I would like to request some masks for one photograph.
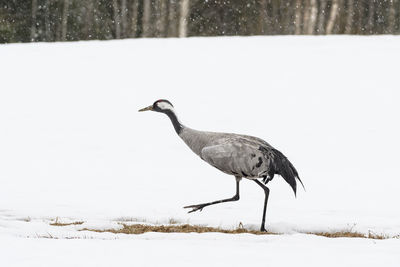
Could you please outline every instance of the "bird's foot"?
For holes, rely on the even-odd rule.
[[[196,205],[191,205],[183,207],[185,208],[189,208],[193,209],[188,212],[189,213],[191,213],[197,211],[202,211],[203,208],[209,205],[207,204],[198,204]]]
[[[264,226],[261,226],[260,231],[261,232],[267,232],[267,231]]]

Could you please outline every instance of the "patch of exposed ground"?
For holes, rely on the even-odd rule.
[[[55,223],[50,223],[51,226],[63,226],[76,225],[80,225],[84,223],[83,221],[79,221],[68,223],[61,223],[57,221],[53,222]]]
[[[168,225],[131,224],[125,222],[139,222],[140,220],[136,218],[119,218],[118,220],[123,227],[120,229],[101,229],[83,228],[78,231],[89,231],[102,233],[104,232],[108,232],[116,234],[141,234],[149,232],[168,233],[208,233],[213,232],[231,234],[241,234],[245,233],[257,235],[265,235],[269,234],[278,235],[279,233],[258,231],[245,229],[241,223],[236,229],[225,229],[217,227],[211,227],[186,224],[182,224],[179,221],[172,218],[169,221]],[[400,235],[390,237],[386,235],[370,232],[366,234],[349,230],[344,231],[330,232],[299,232],[305,234],[309,234],[331,238],[362,238],[375,239],[379,240],[393,238],[400,238]],[[56,218],[55,222],[49,224],[53,226],[59,226],[80,225],[84,223],[83,221],[76,221],[68,223],[64,223],[58,222],[58,218]]]
[[[387,239],[391,237],[379,234],[375,234],[371,232],[368,233],[368,235],[363,234],[358,232],[344,231],[341,232],[314,232],[316,233],[310,232],[306,234],[311,234],[319,236],[322,236],[330,238],[341,238],[345,237],[350,238],[360,238],[379,239]]]
[[[108,229],[102,230],[85,228],[80,231],[109,232],[119,234],[121,233],[126,234],[142,234],[148,232],[173,233],[201,233],[214,232],[232,234],[241,234],[246,233],[258,235],[275,234],[279,233],[257,231],[244,229],[243,227],[239,227],[233,230],[229,230],[220,228],[200,226],[186,224],[180,225],[161,225],[157,226],[141,224],[136,224],[132,225],[122,224],[123,227],[120,229]],[[382,235],[371,233],[371,232],[367,235],[357,232],[345,231],[340,232],[310,232],[304,234],[310,234],[332,238],[358,238],[381,239],[387,239],[390,237]]]
[[[181,225],[159,225],[157,226],[141,224],[134,224],[132,225],[122,224],[123,228],[119,229],[108,229],[102,230],[85,228],[80,231],[109,232],[117,234],[121,233],[128,234],[142,234],[148,232],[173,233],[201,233],[214,232],[232,234],[236,234],[247,233],[260,235],[271,234],[275,234],[270,232],[263,232],[251,230],[244,229],[243,227],[239,227],[233,230],[229,230],[220,228],[200,226],[194,225],[185,224]]]

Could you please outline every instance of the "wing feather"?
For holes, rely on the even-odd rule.
[[[260,170],[265,168],[265,160],[262,153],[256,144],[249,142],[227,142],[225,143],[204,147],[201,152],[201,158],[209,164],[226,173],[238,176],[249,177],[259,177]]]

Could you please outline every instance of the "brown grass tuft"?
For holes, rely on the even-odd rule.
[[[76,225],[80,225],[84,223],[83,221],[77,221],[69,223],[61,223],[57,220],[59,219],[57,216],[54,223],[50,223],[51,226],[63,226]]]
[[[161,225],[157,226],[140,224],[136,224],[132,225],[122,224],[123,228],[121,229],[108,229],[102,230],[85,228],[79,231],[107,232],[118,234],[122,233],[125,234],[142,234],[147,232],[170,233],[204,233],[213,232],[231,234],[241,234],[245,233],[259,235],[273,234],[275,235],[279,233],[257,231],[244,229],[242,225],[239,225],[239,227],[233,230],[229,230],[220,228],[200,226],[194,225],[185,224],[181,225]],[[375,234],[370,232],[366,235],[358,232],[348,231],[344,231],[340,232],[314,232],[316,233],[311,232],[305,233],[330,238],[358,238],[381,239],[388,239],[389,237],[383,235]]]
[[[21,221],[27,222],[31,222],[32,219],[29,217],[25,217],[18,219]]]
[[[173,218],[170,218],[168,223],[172,225],[174,224],[178,224],[181,223],[177,220]]]
[[[236,229],[230,230],[214,227],[210,227],[186,224],[179,224],[179,221],[172,218],[169,221],[169,225],[157,225],[135,224],[120,223],[123,227],[120,229],[106,229],[104,230],[85,228],[78,231],[89,231],[102,233],[104,232],[108,232],[116,234],[141,234],[149,232],[168,233],[207,233],[211,232],[231,234],[241,234],[245,233],[257,235],[262,235],[271,234],[276,235],[279,233],[257,231],[253,230],[246,230],[241,222]],[[331,238],[364,238],[381,240],[384,239],[388,239],[391,237],[380,234],[376,234],[370,231],[368,234],[364,234],[350,230],[337,232],[306,232],[303,234],[309,234]],[[83,221],[77,221],[69,223],[62,223],[58,222],[58,218],[56,218],[55,222],[49,224],[53,226],[59,226],[80,225],[84,223]],[[130,217],[129,219],[125,219],[125,221],[130,222],[136,221]],[[395,238],[400,238],[400,235],[392,237]]]
[[[136,224],[132,225],[122,224],[123,228],[118,230],[114,229],[98,230],[85,228],[80,231],[108,232],[114,233],[116,234],[120,233],[129,234],[142,234],[148,232],[173,233],[201,233],[214,232],[232,234],[236,234],[247,233],[259,235],[270,234],[274,233],[248,230],[242,228],[238,228],[233,230],[228,230],[219,228],[199,226],[186,224],[180,225],[166,225],[154,226],[150,225]]]
[[[350,237],[353,238],[363,238],[367,237],[363,234],[356,232],[344,231],[342,232],[309,232],[306,234],[313,234],[318,236],[322,236],[330,238]]]
[[[389,237],[385,235],[380,234],[376,234],[369,231],[367,238],[374,239],[380,239],[380,240],[384,239],[388,239]]]
[[[63,226],[76,225],[80,225],[84,223],[83,221],[79,221],[68,223],[61,223],[57,221],[53,223],[50,223],[50,225],[55,226]]]
[[[360,238],[379,239],[388,239],[389,237],[383,235],[375,234],[371,232],[367,233],[369,234],[367,235],[357,232],[347,231],[343,231],[341,232],[309,232],[306,234],[313,234],[318,236],[322,236],[330,238]]]

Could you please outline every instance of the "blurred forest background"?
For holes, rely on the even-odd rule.
[[[112,39],[146,37],[177,37],[200,36],[243,35],[271,35],[304,34],[313,35],[336,34],[400,34],[400,0],[251,0],[247,1],[237,0],[0,0],[0,43],[48,41],[65,41],[99,39]]]

